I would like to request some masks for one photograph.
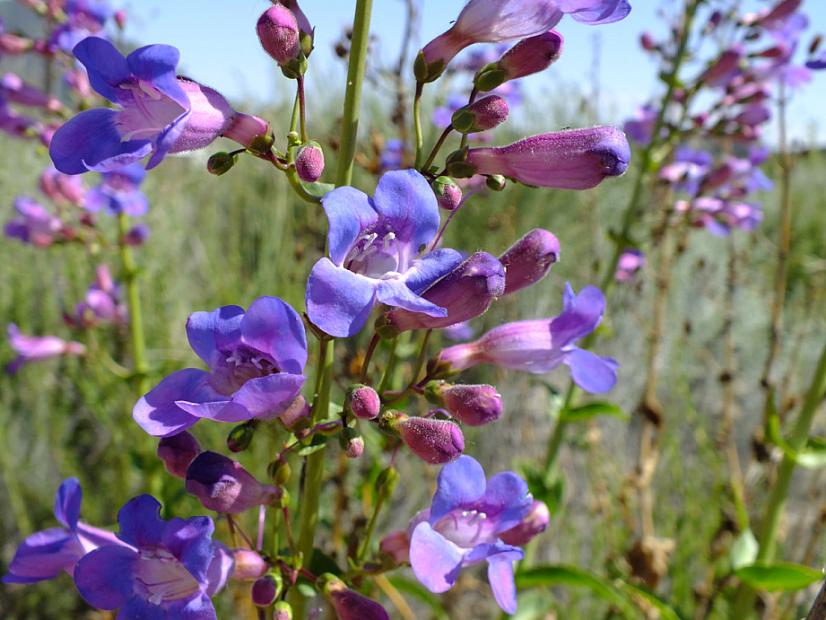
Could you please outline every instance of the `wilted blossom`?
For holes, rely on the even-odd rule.
[[[630,248],[623,251],[619,258],[615,275],[616,282],[627,282],[633,279],[634,275],[645,265],[645,256],[643,252],[637,249]]]
[[[6,372],[13,375],[25,364],[32,362],[44,360],[62,356],[79,356],[85,354],[87,348],[79,342],[67,341],[55,336],[28,336],[21,333],[15,324],[10,323],[7,328],[8,342],[17,354],[16,358],[6,366]]]
[[[437,201],[426,179],[414,170],[386,172],[380,179],[373,198],[352,187],[341,187],[330,192],[321,200],[329,222],[328,240],[329,258],[321,258],[313,267],[307,284],[306,301],[309,319],[324,332],[337,337],[350,337],[362,328],[375,304],[380,303],[436,317],[447,317],[447,310],[421,297],[422,292],[461,262],[461,254],[451,249],[438,249],[418,256],[420,247],[427,247],[436,235],[440,223]]]
[[[167,522],[160,518],[160,502],[148,495],[141,495],[127,502],[118,513],[119,539],[127,545],[104,545],[84,556],[77,564],[74,572],[75,584],[82,597],[95,608],[106,610],[119,609],[119,618],[151,618],[155,620],[177,620],[182,619],[215,620],[216,614],[210,598],[222,588],[232,569],[232,556],[226,548],[211,539],[215,526],[209,517],[175,518]]]
[[[73,314],[66,317],[67,323],[79,327],[91,327],[101,322],[123,324],[127,321],[128,311],[121,297],[120,288],[114,281],[109,270],[106,265],[99,265],[96,269],[96,276],[95,281],[87,290],[84,300],[76,305]]]
[[[57,217],[53,215],[42,205],[29,197],[17,197],[14,202],[14,207],[19,217],[10,221],[4,226],[4,234],[8,237],[39,247],[46,247],[63,237],[64,227],[63,222]]]
[[[88,211],[97,212],[102,210],[111,215],[125,214],[132,217],[139,217],[145,215],[148,210],[148,201],[145,195],[139,189],[146,175],[145,169],[138,162],[126,166],[101,173],[102,180],[100,184],[87,192],[83,205]]]
[[[563,297],[563,312],[556,317],[507,323],[492,329],[475,342],[451,346],[440,353],[438,361],[453,371],[460,371],[482,363],[494,364],[501,367],[537,374],[546,373],[564,363],[569,367],[574,382],[586,392],[597,393],[610,390],[616,382],[617,362],[611,358],[601,357],[578,347],[573,343],[594,331],[601,321],[606,301],[601,291],[596,286],[586,286],[577,295],[567,284]]]
[[[151,154],[147,168],[157,166],[166,154],[204,148],[221,135],[238,140],[246,147],[253,136],[247,135],[246,126],[252,117],[236,113],[220,93],[185,78],[178,78],[175,73],[179,57],[178,49],[165,45],[152,45],[140,48],[124,58],[110,42],[97,37],[88,37],[76,45],[73,53],[87,69],[92,87],[102,96],[117,105],[118,109],[98,108],[82,112],[57,129],[50,146],[50,154],[56,167],[66,174],[80,174],[89,170],[108,171],[136,162]],[[266,132],[266,124],[262,121],[255,124]]]
[[[460,166],[468,166],[475,174],[492,175],[498,174],[530,185],[562,189],[586,189],[596,186],[606,177],[624,174],[630,159],[630,148],[623,132],[607,125],[590,128],[559,131],[530,137],[503,147],[470,148]]]
[[[464,455],[441,470],[431,507],[415,517],[410,527],[410,562],[416,578],[433,593],[441,593],[450,589],[456,581],[462,568],[484,561],[488,563],[488,580],[497,603],[506,613],[513,614],[517,608],[516,592],[512,563],[523,558],[520,547],[506,544],[499,535],[519,525],[531,509],[532,499],[525,481],[513,472],[499,473],[486,480],[482,466],[473,458]]]
[[[295,400],[304,381],[303,371],[307,360],[306,336],[301,318],[288,304],[275,297],[260,297],[245,311],[237,306],[225,306],[211,312],[197,312],[189,316],[186,329],[190,345],[208,367],[209,371],[191,368],[178,371],[169,376],[138,401],[133,410],[133,417],[148,434],[162,437],[176,434],[190,427],[202,418],[225,422],[239,422],[255,418],[267,419],[281,415]]]
[[[39,178],[39,187],[42,192],[51,199],[54,203],[59,205],[70,204],[78,206],[82,204],[86,191],[82,178],[77,176],[67,175],[60,172],[52,166],[48,166],[41,174]]]
[[[205,451],[197,455],[188,468],[186,474],[186,490],[197,497],[206,508],[221,513],[238,514],[258,505],[267,504],[281,496],[278,488],[262,484],[251,475],[241,464],[218,453]]]
[[[79,520],[82,492],[79,481],[75,478],[67,478],[59,487],[55,497],[54,508],[55,517],[62,527],[51,528],[34,533],[25,539],[18,548],[8,567],[8,572],[3,578],[4,583],[28,584],[54,578],[64,571],[71,575],[77,561],[87,553],[103,545],[122,544],[113,533],[89,525]]]

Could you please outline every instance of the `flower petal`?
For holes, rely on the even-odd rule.
[[[583,390],[590,393],[600,393],[609,391],[616,384],[618,363],[611,358],[599,356],[589,351],[574,347],[567,352],[563,361],[570,369],[573,380]]]
[[[78,43],[72,51],[76,58],[85,66],[90,83],[97,92],[114,103],[119,103],[121,96],[118,85],[130,78],[131,74],[127,61],[111,42],[99,37],[87,37]]]
[[[119,528],[118,537],[125,542],[135,547],[145,547],[161,545],[166,522],[161,519],[160,514],[161,505],[155,498],[147,494],[143,494],[129,500],[118,512],[118,520]]]
[[[281,370],[288,373],[301,374],[307,361],[307,344],[304,326],[300,317],[290,305],[278,298],[266,296],[255,300],[247,311],[241,323],[241,336],[243,342],[271,356]]]
[[[82,499],[82,491],[78,478],[71,477],[63,481],[56,494],[54,506],[54,513],[57,520],[70,530],[76,529],[79,516]]]
[[[401,280],[380,280],[376,292],[377,299],[382,303],[390,306],[402,308],[409,311],[423,313],[429,316],[436,317],[446,317],[448,313],[446,309],[439,306],[417,295]]]
[[[434,495],[430,515],[430,522],[433,523],[454,509],[464,504],[473,502],[484,495],[486,487],[486,482],[484,470],[478,461],[467,455],[462,455],[455,461],[443,467],[438,476],[437,490]]]
[[[285,411],[298,395],[305,379],[301,374],[277,373],[263,377],[250,379],[238,390],[232,398],[232,402],[243,407],[248,410],[252,417],[270,419],[279,415]]]
[[[191,107],[189,99],[177,79],[176,70],[180,57],[178,49],[169,45],[156,44],[138,48],[125,58],[131,73],[140,80],[148,82],[182,107],[182,111],[188,111]]]
[[[388,220],[389,226],[399,240],[411,243],[414,253],[421,246],[428,244],[434,237],[439,227],[440,219],[436,197],[425,178],[415,170],[399,170],[385,173],[379,180],[374,196],[374,207],[379,214]]]
[[[172,374],[165,378],[154,388],[140,399],[133,408],[133,417],[145,432],[153,436],[164,437],[176,434],[196,423],[198,419],[176,405],[176,401],[203,402],[222,398],[208,387],[207,381],[209,374],[199,369],[183,369]]]
[[[631,6],[627,0],[562,0],[560,7],[564,12],[569,14],[574,20],[591,25],[607,24],[622,20],[631,12]]]
[[[210,517],[193,517],[186,519],[175,518],[164,524],[161,545],[168,550],[183,563],[186,568],[199,583],[204,583],[207,578],[207,574],[213,554],[213,550],[211,537],[214,531],[214,523]]]
[[[200,311],[191,314],[187,320],[186,329],[189,344],[198,356],[210,367],[214,367],[217,362],[216,357],[221,356],[220,347],[228,342],[237,341],[240,336],[240,325],[244,315],[244,308],[232,305],[219,308],[211,312]]]
[[[601,321],[605,306],[605,299],[603,294],[597,286],[586,286],[578,294],[574,294],[569,284],[566,284],[563,312],[552,320],[550,324],[553,346],[558,349],[563,347],[594,331]]]
[[[306,292],[306,304],[309,317],[313,324],[334,337],[349,337],[357,333],[365,324],[373,307],[376,293],[376,281],[335,266],[328,258],[322,258],[314,265],[308,280]]]
[[[3,583],[21,583],[26,584],[54,578],[64,570],[70,569],[85,553],[82,547],[75,536],[62,528],[51,528],[30,535],[21,543],[8,567],[8,572],[3,578]]]
[[[329,224],[327,237],[330,257],[335,265],[340,266],[361,234],[377,222],[378,216],[366,194],[352,187],[342,187],[333,190],[325,195],[322,202]]]
[[[122,607],[133,594],[133,565],[139,559],[135,550],[122,546],[113,546],[102,547],[86,555],[78,561],[74,571],[75,586],[83,598],[92,606],[99,609],[110,610]]]
[[[455,582],[462,567],[463,552],[460,548],[437,532],[426,522],[422,522],[415,528],[411,537],[410,548],[410,558],[411,566],[416,577],[429,591],[436,593],[441,593],[450,589]]]
[[[226,546],[219,542],[213,541],[213,554],[207,572],[207,585],[206,594],[211,597],[218,593],[223,588],[230,576],[233,572],[235,565],[234,555]]]
[[[491,477],[487,482],[485,493],[481,501],[484,505],[486,513],[496,515],[497,523],[496,532],[502,532],[518,525],[529,511],[532,504],[532,500],[526,482],[519,476],[513,472],[508,471],[499,473]]]
[[[517,600],[515,583],[514,579],[513,562],[521,558],[521,553],[518,558],[512,553],[501,553],[488,557],[488,580],[496,601],[502,610],[509,614],[515,614],[517,610]]]
[[[404,275],[404,281],[411,290],[417,294],[421,294],[427,288],[458,266],[463,260],[462,254],[456,250],[444,248],[429,252],[420,259],[413,262],[410,268]]]
[[[223,396],[222,399],[218,400],[203,402],[195,402],[183,400],[177,400],[174,404],[180,409],[197,418],[209,419],[215,421],[232,423],[249,420],[252,416],[251,412],[239,404],[235,403]]]

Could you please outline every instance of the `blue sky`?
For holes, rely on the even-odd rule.
[[[266,101],[288,85],[258,44],[254,28],[258,16],[270,4],[265,0],[235,0],[224,2],[197,0],[127,0],[124,4],[131,15],[127,33],[131,39],[143,43],[170,43],[182,50],[182,70],[193,78],[214,87],[233,99],[252,98]],[[560,61],[545,73],[528,78],[527,88],[534,93],[548,93],[558,81],[584,83],[590,79],[596,36],[602,50],[599,70],[602,92],[600,116],[606,122],[619,122],[656,89],[653,62],[637,47],[638,35],[643,30],[662,32],[663,22],[656,15],[658,6],[673,6],[677,1],[631,0],[634,9],[627,19],[616,24],[592,27],[566,19],[558,26],[566,40],[564,53]],[[354,0],[301,0],[302,8],[316,28],[316,49],[311,62],[323,66],[308,73],[308,90],[323,90],[323,80],[338,77],[338,83],[343,85],[344,65],[333,60],[332,44],[352,18]],[[793,138],[808,144],[826,142],[826,128],[823,123],[826,107],[826,71],[816,72],[813,81],[795,99],[790,112]],[[373,32],[378,35],[380,54],[395,57],[403,20],[403,3],[399,0],[374,0]],[[424,7],[420,36],[422,44],[448,27],[466,0],[423,0]],[[804,8],[811,18],[810,32],[826,31],[826,0],[805,0]],[[766,137],[771,141],[775,132],[770,128]],[[750,0],[753,7],[761,4],[755,0]]]

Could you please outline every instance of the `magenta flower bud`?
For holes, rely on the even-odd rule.
[[[537,282],[545,277],[553,264],[559,260],[560,252],[559,240],[549,231],[537,228],[530,231],[515,243],[500,257],[500,261],[505,268],[506,278],[504,296],[513,293]]]
[[[267,607],[273,604],[276,599],[279,595],[282,588],[281,577],[274,574],[267,574],[257,579],[253,584],[251,590],[251,598],[254,605],[261,607]]]
[[[284,601],[280,601],[275,604],[273,612],[273,620],[293,620],[293,615],[292,608],[288,602]]]
[[[564,40],[561,34],[552,30],[542,34],[522,40],[504,54],[496,65],[505,72],[505,80],[513,80],[544,71],[561,56]]]
[[[139,246],[143,244],[149,236],[150,230],[148,226],[144,224],[137,224],[128,230],[123,240],[126,245],[133,246]]]
[[[281,495],[280,489],[259,482],[237,462],[215,452],[207,451],[202,453],[191,462],[186,475],[186,491],[197,497],[206,508],[217,512],[234,514],[243,512],[255,506],[271,503]]]
[[[241,113],[237,113],[230,124],[226,129],[223,136],[232,140],[249,149],[254,150],[261,142],[261,146],[268,148],[267,143],[271,144],[272,136],[271,138],[270,126],[268,122],[256,116]]]
[[[183,77],[179,77],[178,82],[188,98],[191,105],[191,110],[180,134],[170,149],[169,153],[177,153],[205,148],[228,129],[236,114],[223,95],[213,89]]]
[[[802,3],[802,0],[783,0],[779,2],[767,12],[758,19],[757,24],[770,24],[784,19],[796,12]]]
[[[398,431],[402,440],[413,453],[423,460],[431,464],[443,464],[453,461],[461,455],[464,449],[464,439],[460,428],[454,423],[449,421],[430,418],[404,416],[392,423]]]
[[[185,480],[188,467],[192,462],[202,451],[199,443],[196,438],[186,431],[160,439],[157,449],[157,456],[164,464],[165,469],[172,475]]]
[[[41,191],[54,202],[61,205],[65,204],[82,205],[86,192],[82,178],[78,175],[67,175],[60,172],[51,165],[41,173],[38,184]]]
[[[466,163],[478,174],[501,174],[529,185],[561,189],[587,189],[598,185],[604,178],[624,174],[630,158],[630,148],[624,132],[609,126],[598,126],[591,128],[568,130],[543,134],[526,138],[504,147],[472,148],[467,152]]]
[[[381,539],[379,547],[381,553],[392,559],[393,562],[398,565],[409,562],[410,540],[407,530],[398,530],[388,534]]]
[[[479,316],[485,313],[493,301],[504,293],[505,285],[505,269],[497,258],[485,252],[477,252],[470,257],[422,293],[421,297],[447,310],[447,317],[434,317],[400,308],[392,309],[381,319],[389,332],[399,332],[416,329],[444,328]]]
[[[365,385],[356,385],[351,388],[346,396],[345,405],[345,410],[360,419],[371,420],[375,418],[379,415],[381,407],[381,403],[379,395],[372,387]]]
[[[616,282],[629,282],[635,275],[645,264],[645,256],[643,252],[637,249],[630,248],[623,251],[618,261],[615,276]]]
[[[297,22],[300,31],[302,35],[307,35],[311,40],[314,33],[314,29],[298,4],[297,0],[281,0],[281,3],[292,12]],[[304,50],[305,54],[309,55],[309,51]]]
[[[256,25],[256,30],[263,49],[281,66],[298,57],[301,50],[299,36],[299,27],[294,13],[280,3],[276,2],[261,15]]]
[[[125,28],[127,20],[127,13],[123,10],[118,10],[114,12],[113,17],[116,24],[119,29],[122,30]]]
[[[233,579],[241,581],[251,581],[256,580],[264,575],[269,569],[269,565],[259,553],[250,549],[239,548],[233,551],[234,563],[234,569],[231,576]]]
[[[325,596],[333,607],[338,620],[391,620],[385,609],[378,603],[350,589],[338,578],[331,574],[327,573],[318,578],[317,585],[321,587]]]
[[[733,47],[724,51],[703,73],[698,79],[698,82],[704,82],[713,86],[719,86],[727,83],[736,71],[744,56],[742,48],[738,46]]]
[[[451,122],[454,129],[461,133],[474,133],[488,130],[494,128],[502,123],[507,119],[509,110],[505,99],[497,95],[489,95],[459,109],[452,115]]]
[[[449,177],[445,176],[440,176],[435,179],[432,184],[433,189],[440,207],[448,211],[453,211],[461,204],[462,198],[462,191],[458,184]]]
[[[297,153],[295,161],[296,172],[301,180],[310,183],[318,181],[324,170],[325,164],[323,151],[320,145],[316,142],[310,142],[300,147]]]
[[[364,451],[364,441],[362,436],[356,436],[346,439],[344,449],[345,454],[348,458],[355,459],[361,457]]]
[[[439,391],[445,408],[449,411],[451,415],[467,425],[474,426],[482,426],[500,418],[503,411],[503,405],[502,398],[493,385],[451,385],[445,384]]]
[[[498,535],[506,544],[516,546],[523,546],[532,540],[532,539],[546,530],[550,520],[550,513],[547,505],[543,502],[538,500],[534,500],[527,515],[523,519],[520,523],[511,529]]]
[[[6,73],[0,80],[0,96],[11,102],[30,107],[40,108],[54,112],[60,111],[63,107],[61,102],[38,88],[26,82],[15,73]]]
[[[656,42],[649,32],[643,32],[640,36],[640,46],[645,50],[650,52],[657,50],[657,46]]]
[[[310,413],[310,408],[305,398],[300,394],[279,418],[285,427],[289,429],[293,428],[297,424],[308,417]]]

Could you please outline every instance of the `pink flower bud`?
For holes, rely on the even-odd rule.
[[[350,589],[338,578],[330,574],[323,574],[316,584],[321,586],[325,596],[329,601],[335,612],[338,620],[391,620],[385,609],[378,603]]]
[[[233,551],[234,561],[234,569],[232,574],[232,578],[239,581],[253,581],[264,575],[269,569],[269,565],[258,552],[253,550],[240,548]]]
[[[534,500],[528,513],[523,519],[521,523],[513,528],[502,533],[498,536],[507,544],[517,546],[522,546],[528,543],[535,537],[546,530],[550,520],[550,513],[546,504],[538,500]]]
[[[640,36],[640,45],[644,50],[649,51],[654,51],[658,48],[656,42],[649,32],[643,32]]]
[[[157,457],[163,461],[166,470],[172,475],[182,479],[186,478],[187,469],[192,462],[201,452],[201,448],[199,443],[196,438],[186,431],[160,439],[157,449]]]
[[[310,412],[310,408],[305,398],[300,394],[279,418],[285,427],[289,429],[293,428],[298,423],[309,416]]]
[[[280,3],[276,2],[261,15],[256,25],[257,34],[264,50],[280,65],[285,64],[298,57],[300,52],[299,27],[294,13]]]
[[[381,406],[379,395],[372,387],[365,385],[358,385],[351,388],[345,400],[345,410],[352,414],[356,417],[361,419],[370,420],[375,418],[379,415]]]
[[[182,152],[204,148],[225,132],[233,121],[236,113],[224,97],[213,89],[186,78],[179,77],[177,81],[186,94],[191,104],[191,110],[181,133],[172,146],[169,152],[174,153]]]
[[[316,182],[321,176],[325,167],[324,154],[320,145],[316,142],[310,142],[300,147],[297,153],[295,161],[296,171],[300,179],[306,182]]]
[[[629,282],[634,276],[645,264],[645,256],[641,250],[631,248],[624,250],[618,261],[617,268],[614,279],[618,282]]]
[[[472,148],[467,152],[466,163],[478,174],[500,174],[530,185],[562,189],[588,189],[600,183],[604,178],[624,174],[630,158],[630,148],[624,132],[609,126],[598,126],[591,128],[568,130],[543,134],[526,138],[504,147]]]
[[[445,385],[439,391],[445,407],[453,416],[462,422],[471,426],[479,426],[487,424],[500,418],[503,411],[503,405],[502,398],[493,385]]]
[[[505,71],[506,80],[513,80],[544,71],[561,56],[564,40],[561,34],[553,30],[522,40],[504,54],[497,63],[498,67]]]
[[[398,530],[386,535],[381,541],[379,547],[381,553],[391,558],[395,564],[403,564],[409,562],[410,539],[407,530]]]
[[[514,244],[499,258],[506,271],[506,278],[504,296],[513,293],[539,281],[545,277],[553,264],[559,260],[560,248],[558,239],[549,231],[537,228],[530,231]]]
[[[127,13],[123,10],[118,10],[114,12],[113,18],[116,24],[119,29],[122,30],[125,28],[127,20]]]
[[[439,206],[448,211],[453,211],[461,204],[462,196],[462,190],[451,178],[444,176],[440,176],[432,184]]]
[[[80,206],[86,193],[82,178],[78,175],[67,175],[57,171],[52,165],[41,173],[38,184],[41,191],[54,202],[61,205],[67,204],[71,204]]]
[[[254,605],[261,607],[267,607],[273,604],[280,593],[281,585],[274,575],[265,575],[257,579],[253,584],[251,590],[251,598]]]
[[[40,108],[54,112],[62,110],[62,103],[36,87],[26,82],[15,73],[6,73],[0,80],[0,94],[9,101],[22,105],[30,107]]]
[[[202,453],[191,462],[186,474],[186,491],[197,497],[206,508],[222,513],[241,513],[255,506],[271,503],[281,495],[280,489],[259,482],[237,462],[215,452],[207,451]]]
[[[454,129],[461,133],[474,133],[488,130],[494,128],[502,123],[507,119],[509,110],[506,100],[497,95],[489,95],[459,109],[452,115],[451,122]]]
[[[426,462],[433,464],[443,464],[453,461],[461,455],[464,449],[464,439],[460,428],[454,423],[449,421],[430,418],[404,416],[395,422],[395,426],[399,432],[402,440],[413,453]]]
[[[704,82],[712,86],[720,86],[726,84],[736,73],[738,67],[744,56],[742,48],[738,46],[734,46],[721,54],[706,70],[698,79],[699,82]]]
[[[10,33],[0,32],[0,52],[11,55],[21,54],[30,50],[34,47],[34,41],[30,39]]]

